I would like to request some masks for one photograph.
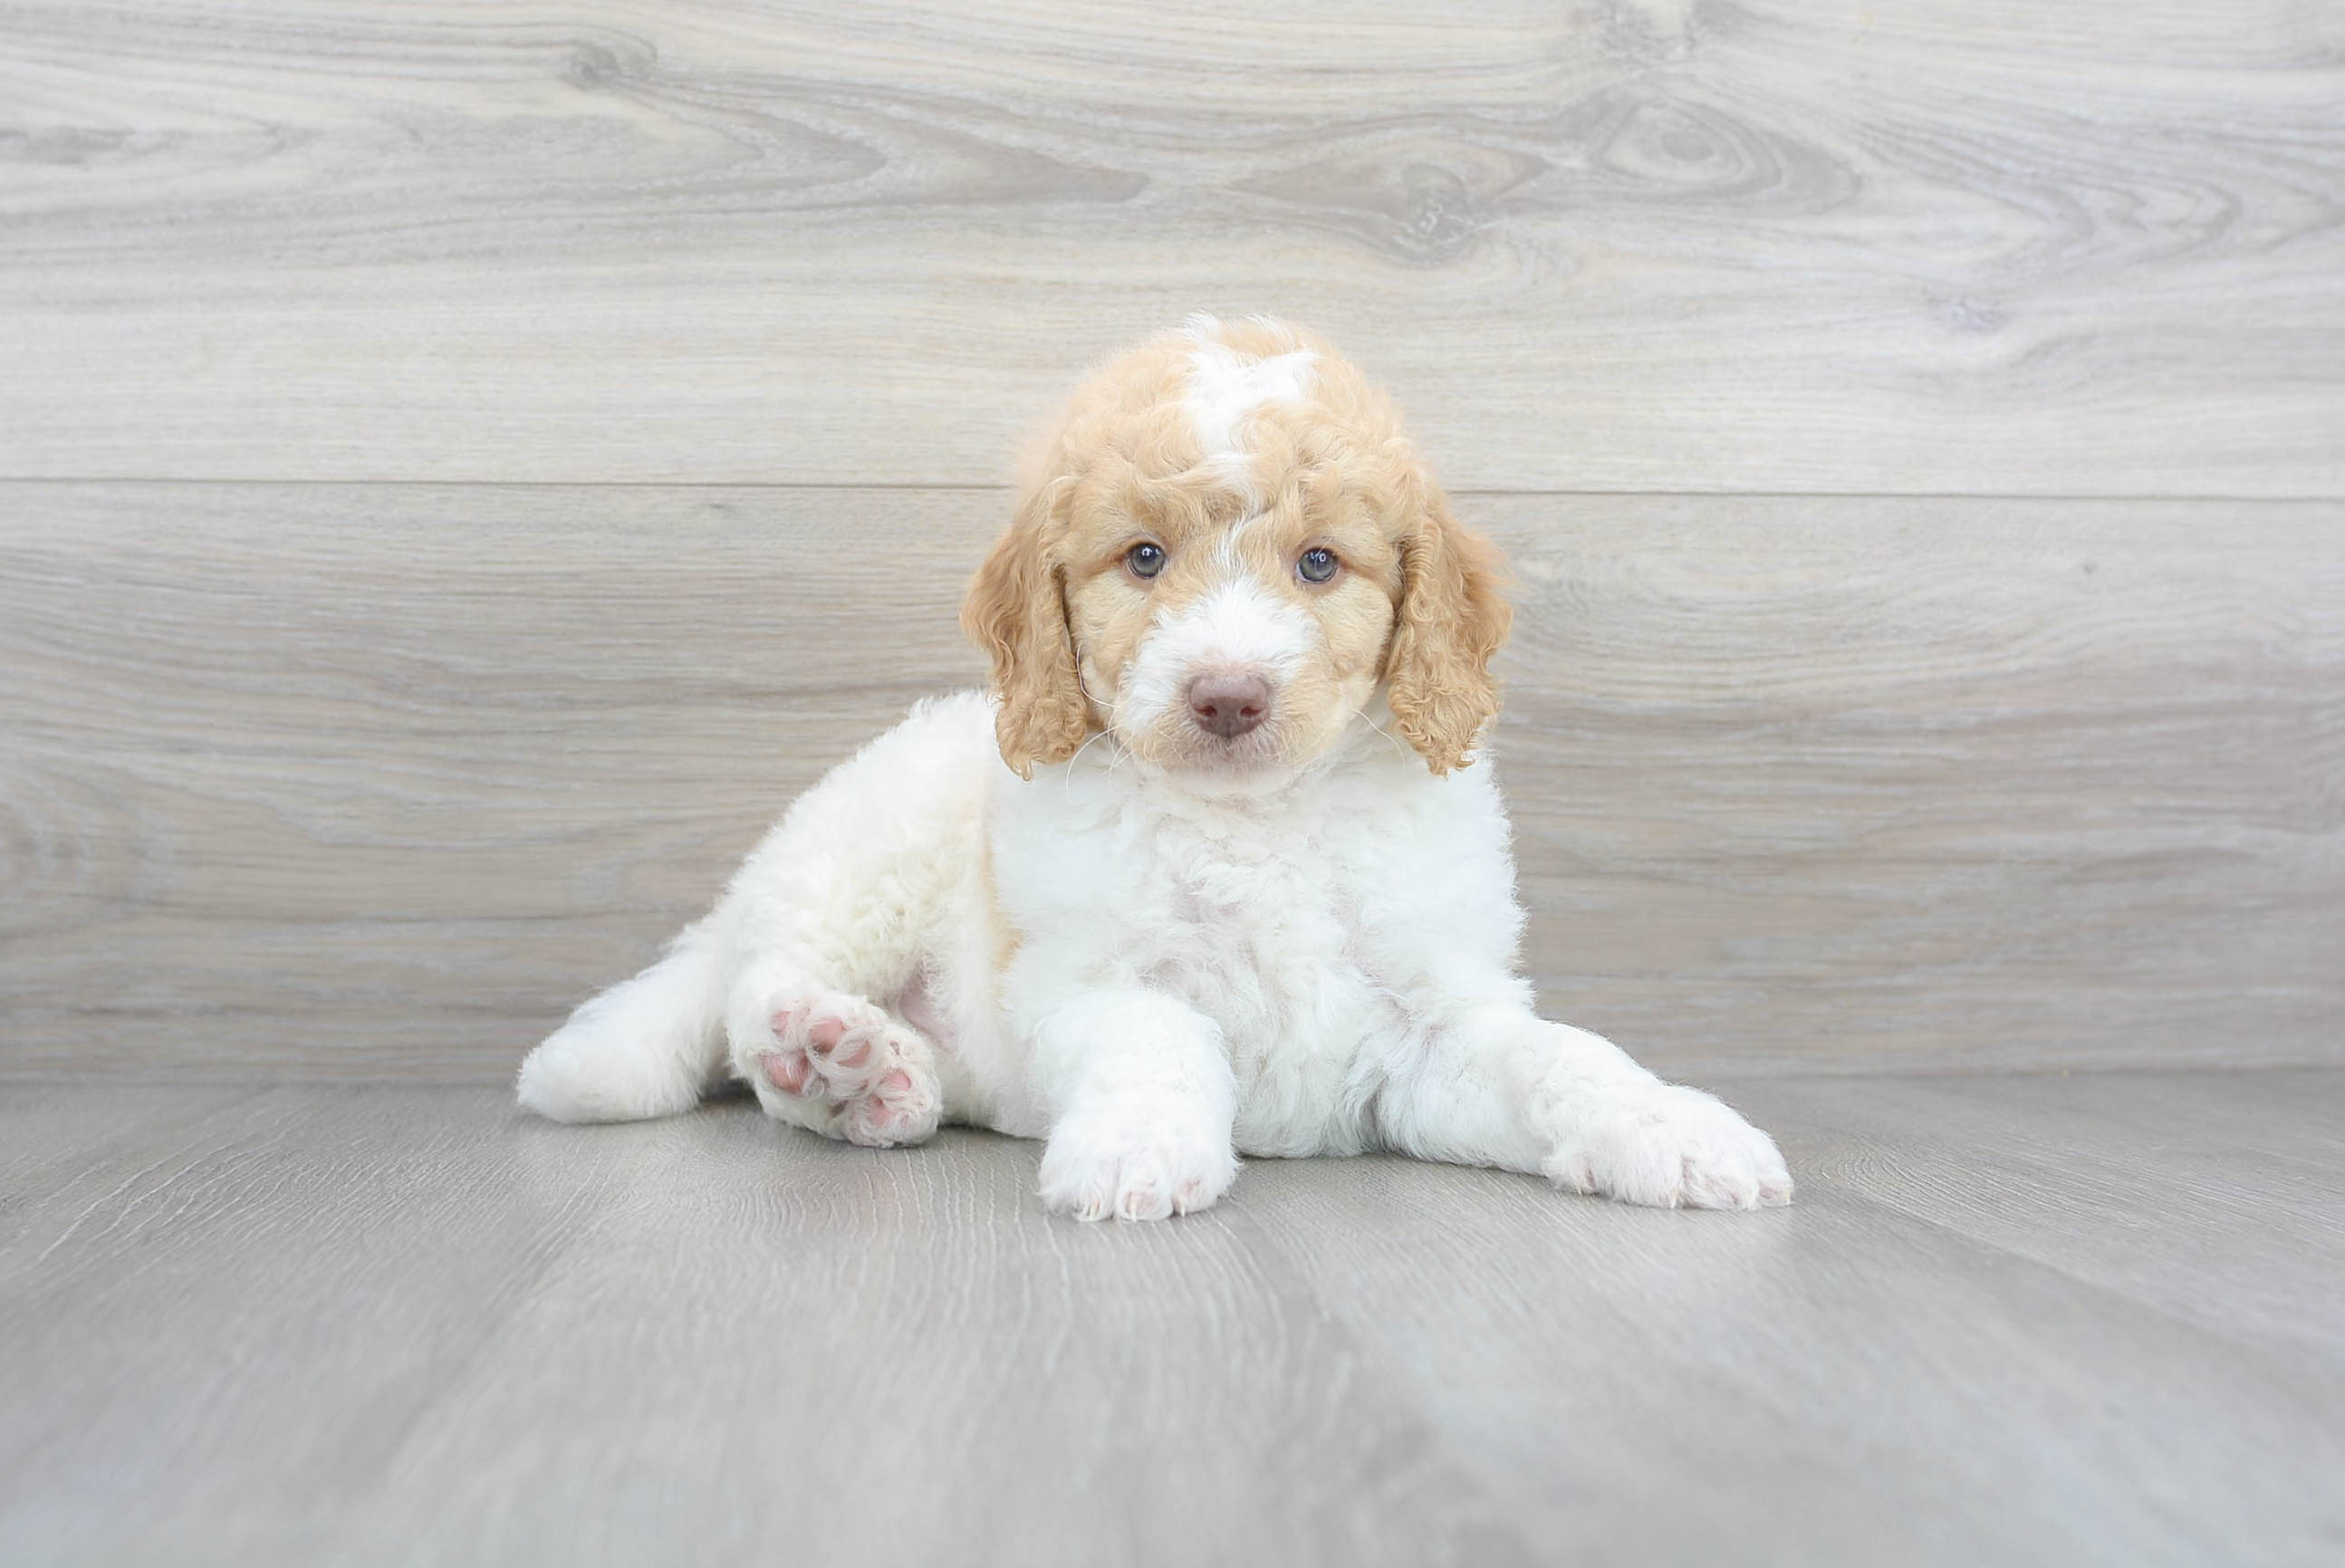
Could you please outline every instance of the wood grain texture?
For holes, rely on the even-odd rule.
[[[1804,1185],[1793,1208],[1751,1216],[1650,1213],[1564,1196],[1526,1178],[1386,1160],[1253,1162],[1217,1210],[1159,1227],[1083,1227],[1039,1213],[1033,1145],[955,1133],[919,1151],[856,1151],[776,1125],[738,1100],[663,1124],[573,1130],[515,1117],[493,1089],[9,1087],[0,1110],[0,1560],[47,1563],[2328,1563],[2344,1540],[2345,1387],[2333,1152],[2345,1074],[1753,1083],[1734,1093],[1780,1131]],[[2317,1205],[2274,1175],[2288,1161],[2330,1171]],[[2308,1304],[2313,1333],[2254,1304]]]
[[[2298,1347],[2312,1358],[2345,1359],[2345,1152],[2335,1103],[2297,1074],[2140,1074],[1803,1081],[1792,1089],[1757,1081],[1738,1085],[1737,1104],[1757,1120],[1829,1127],[1832,1137],[1802,1163],[1810,1181],[1861,1189],[1875,1203],[2219,1333]]]
[[[959,586],[1007,504],[995,492],[287,485],[6,484],[0,504],[0,1073],[498,1077],[578,999],[641,965],[695,913],[786,801],[924,694],[980,678],[953,624]],[[1460,506],[1514,552],[1521,599],[1500,748],[1533,919],[1528,956],[1551,1011],[1615,1035],[1663,1070],[2330,1063],[2345,1059],[2345,523],[2334,504],[1467,496]]]
[[[996,483],[1011,441],[1097,355],[1198,308],[1286,311],[1325,328],[1393,386],[1452,484],[1475,488],[2345,495],[2345,16],[2333,6],[2117,0],[2061,5],[1593,0],[1441,10],[1414,5],[886,4],[373,5],[191,0],[132,7],[0,5],[0,476]]]

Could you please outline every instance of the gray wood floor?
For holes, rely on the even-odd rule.
[[[484,1087],[10,1086],[0,1109],[0,1562],[46,1563],[2334,1563],[2345,1535],[2345,1073],[2286,1072],[1741,1081],[1729,1095],[1782,1135],[1802,1186],[1794,1207],[1750,1217],[1638,1211],[1556,1194],[1530,1179],[1388,1160],[1253,1163],[1220,1209],[1166,1226],[1087,1227],[1042,1216],[1031,1197],[1036,1145],[958,1132],[920,1151],[879,1154],[821,1143],[732,1101],[668,1123],[574,1130],[520,1118]]]

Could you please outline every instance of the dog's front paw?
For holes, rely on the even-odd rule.
[[[1541,1166],[1549,1179],[1571,1190],[1651,1207],[1745,1209],[1789,1204],[1794,1183],[1772,1139],[1709,1094],[1679,1085],[1651,1084],[1589,1105]]]
[[[1226,1192],[1237,1175],[1237,1160],[1226,1125],[1217,1125],[1203,1107],[1136,1101],[1074,1109],[1051,1130],[1041,1166],[1040,1194],[1047,1208],[1082,1219],[1154,1219],[1206,1209]]]

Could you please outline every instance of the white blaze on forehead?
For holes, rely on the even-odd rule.
[[[1312,366],[1317,356],[1310,351],[1294,351],[1264,360],[1244,356],[1219,342],[1203,341],[1191,352],[1191,384],[1185,402],[1193,426],[1208,460],[1243,455],[1236,441],[1238,426],[1248,413],[1267,402],[1301,401],[1308,395]]]
[[[1241,579],[1223,583],[1158,629],[1162,643],[1200,669],[1236,668],[1267,676],[1283,675],[1307,654],[1315,639],[1315,623],[1296,606],[1275,597],[1252,580]]]

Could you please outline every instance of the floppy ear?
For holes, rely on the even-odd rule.
[[[1036,486],[979,569],[964,600],[963,630],[990,655],[999,704],[996,716],[997,742],[1005,763],[1029,779],[1036,764],[1064,761],[1079,748],[1091,728],[1091,715],[1081,685],[1065,606],[1062,577],[1049,551],[1049,533],[1058,486],[1048,482]]]
[[[1436,775],[1465,766],[1479,736],[1498,711],[1497,686],[1489,665],[1507,637],[1512,613],[1501,592],[1506,577],[1505,560],[1496,546],[1457,523],[1436,491],[1429,494],[1424,514],[1401,545],[1402,591],[1386,667],[1388,700],[1400,735],[1423,755]]]

